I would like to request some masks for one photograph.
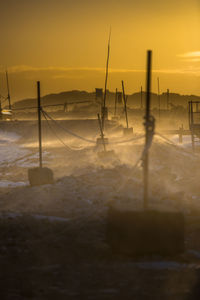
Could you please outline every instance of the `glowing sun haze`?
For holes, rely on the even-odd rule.
[[[152,88],[156,91],[157,76],[160,76],[160,88],[162,93],[168,88],[173,92],[185,94],[200,94],[200,0],[169,0],[165,2],[158,0],[97,0],[5,0],[0,1],[0,33],[1,38],[0,57],[0,94],[6,94],[6,88],[4,71],[7,66],[10,76],[11,93],[14,100],[25,97],[34,97],[36,93],[35,80],[41,80],[43,94],[74,89],[92,91],[97,87],[103,87],[104,79],[108,37],[110,24],[112,27],[110,61],[110,71],[108,85],[109,90],[121,89],[121,82],[123,78],[128,94],[138,91],[141,85],[145,86],[146,49],[153,49],[153,75]]]

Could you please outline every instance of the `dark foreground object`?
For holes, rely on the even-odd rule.
[[[53,174],[52,170],[46,167],[42,168],[38,167],[36,168],[34,168],[28,169],[28,179],[31,186],[34,186],[48,184],[53,184],[54,182]]]
[[[132,127],[130,128],[123,128],[123,135],[126,136],[133,135],[133,128]]]
[[[108,212],[107,233],[107,240],[114,252],[124,254],[137,255],[149,255],[156,254],[164,256],[167,255],[175,255],[184,252],[184,216],[178,212],[146,211],[123,211],[110,207]]]
[[[14,217],[9,213],[0,219],[0,300],[115,300],[200,300],[200,279],[199,258],[188,256],[186,251],[182,257],[172,260],[147,257],[140,260],[126,257],[113,256],[104,240],[105,228],[105,215],[94,213],[89,215],[78,210],[77,214],[78,218],[70,218],[71,214],[69,202],[65,199],[66,211],[62,205],[61,217],[66,218],[66,222],[49,219],[38,218],[42,207],[34,206],[38,209],[36,217],[26,214],[20,217]],[[190,221],[186,218],[186,239],[190,242],[186,244],[186,249],[193,249],[198,253],[200,249],[200,216]],[[99,203],[94,203],[95,211],[99,212]],[[52,216],[55,211],[55,204],[52,208]],[[48,212],[42,211],[42,217]]]

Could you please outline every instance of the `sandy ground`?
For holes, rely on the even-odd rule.
[[[134,165],[141,155],[143,147],[143,139],[125,144],[110,144],[109,149],[114,149],[116,155],[110,160],[99,160],[95,144],[77,140],[56,131],[70,148],[66,148],[58,142],[54,136],[44,134],[44,164],[54,171],[55,181],[53,185],[30,187],[27,176],[27,169],[38,165],[36,130],[32,127],[19,129],[14,127],[1,132],[0,193],[0,299],[144,299],[200,299],[200,222],[199,155],[193,156],[187,139],[182,146],[173,146],[156,137],[150,153],[150,207],[158,207],[164,209],[174,208],[183,212],[186,220],[185,253],[176,257],[163,258],[158,256],[137,258],[114,255],[106,239],[106,229],[108,205],[112,203],[127,203],[127,207],[142,208],[142,169],[140,163],[136,169]],[[81,123],[69,127],[82,136],[95,140],[98,135],[98,129],[94,123],[87,122],[83,128]],[[107,135],[110,141],[120,141],[125,139],[121,134],[121,128],[108,125]],[[176,143],[176,136],[172,138]]]

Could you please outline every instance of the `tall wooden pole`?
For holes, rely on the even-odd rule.
[[[108,73],[109,62],[110,52],[110,46],[111,32],[111,28],[110,30],[108,44],[107,60],[106,65],[106,72],[104,93],[103,103],[102,114],[102,130],[104,130],[104,125],[105,115],[106,99],[107,93],[107,89]]]
[[[125,94],[124,83],[122,79],[122,86],[123,100],[124,104],[125,116],[126,120],[127,128],[129,127],[128,123],[127,108],[127,104],[126,106],[127,102],[127,98]]]
[[[140,92],[141,98],[141,109],[143,109],[143,90],[141,85],[141,94]]]
[[[41,123],[41,104],[40,99],[41,101],[40,96],[40,83],[38,80],[37,85],[37,92],[38,108],[38,130],[39,146],[39,167],[42,168],[42,140]]]
[[[152,56],[152,52],[153,51],[149,50],[147,52],[147,66],[146,85],[146,116],[145,114],[146,128],[145,147],[146,151],[145,151],[143,164],[144,178],[144,209],[148,209],[148,187],[149,169],[149,164],[148,157],[149,159],[148,153],[149,137],[148,124],[150,120],[150,106],[151,86],[151,74]]]

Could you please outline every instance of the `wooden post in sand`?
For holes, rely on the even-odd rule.
[[[39,167],[42,168],[42,140],[41,123],[41,110],[40,93],[40,83],[41,82],[37,81],[37,93],[38,109],[38,131],[39,147]]]
[[[54,183],[54,179],[53,172],[52,170],[46,167],[43,167],[42,162],[42,140],[41,121],[41,114],[42,110],[40,100],[40,83],[38,80],[37,85],[37,92],[38,112],[38,130],[39,150],[39,167],[32,168],[28,169],[28,177],[30,185],[33,186],[48,184],[52,184]]]
[[[127,130],[129,127],[128,121],[127,110],[127,96],[125,94],[124,83],[122,79],[122,90],[123,96],[124,108],[126,121]]]

